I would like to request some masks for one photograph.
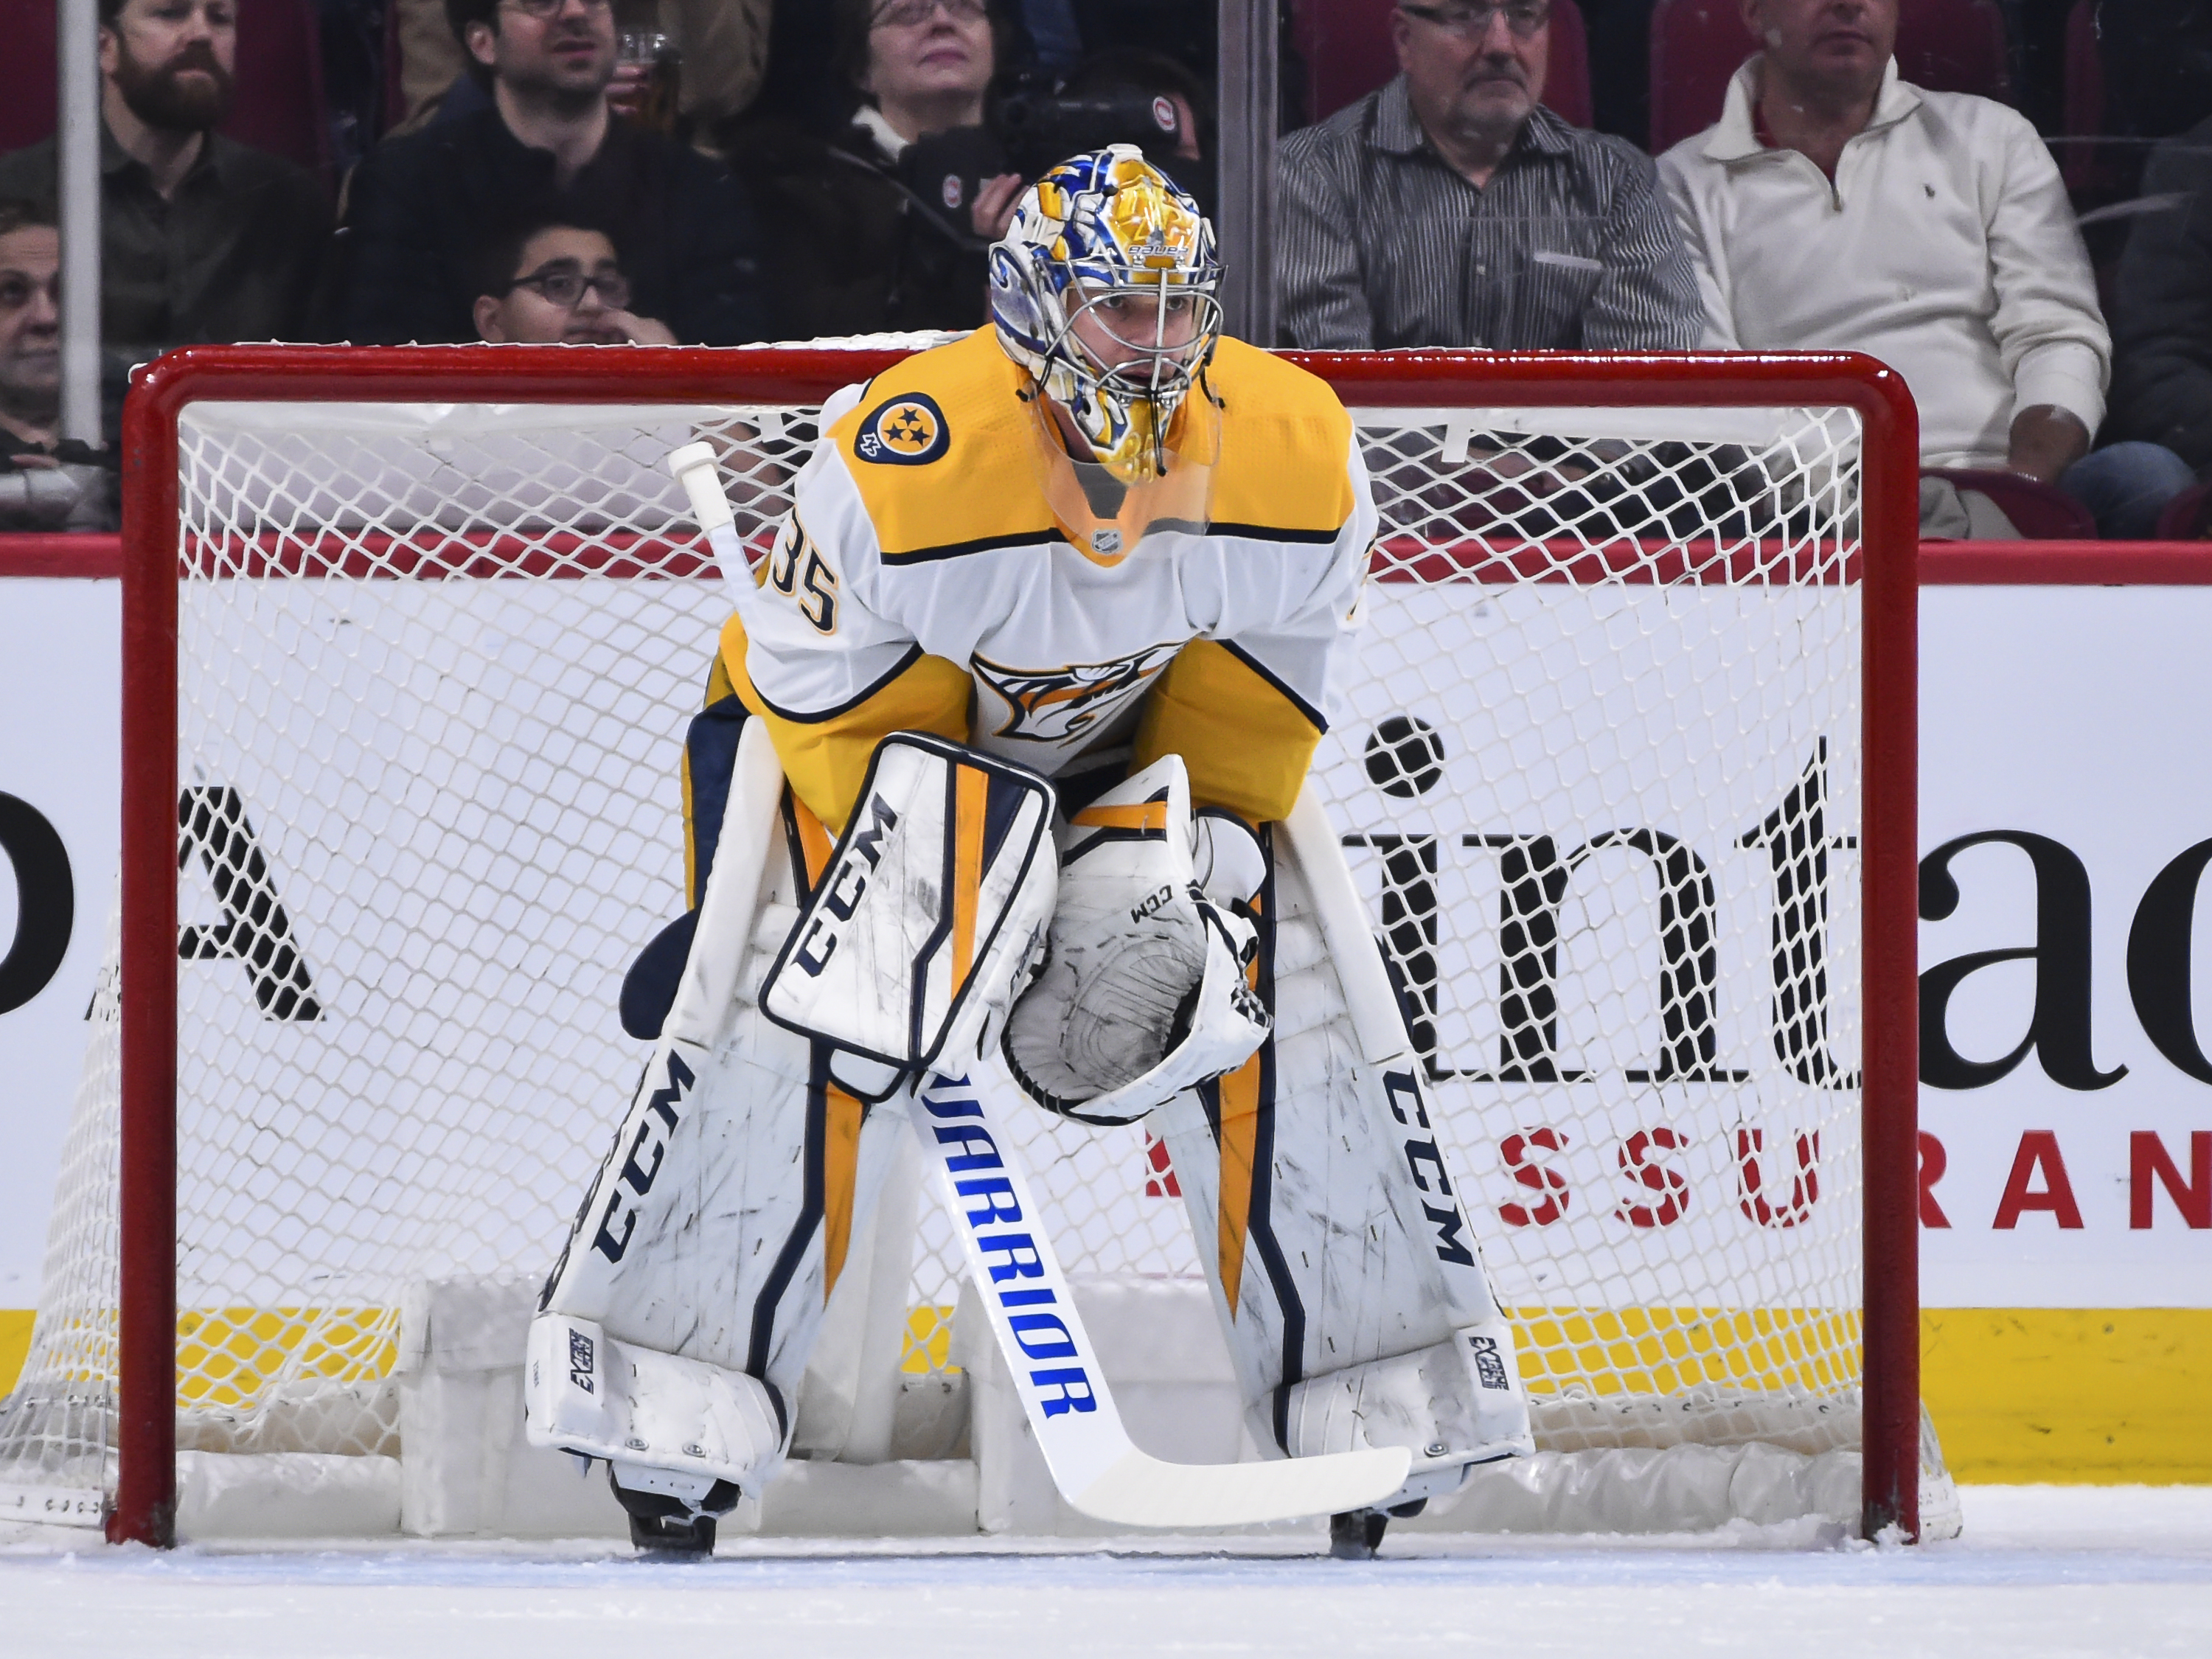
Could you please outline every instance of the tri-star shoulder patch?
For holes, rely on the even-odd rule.
[[[937,402],[925,392],[907,392],[884,401],[863,418],[853,444],[856,453],[863,460],[879,464],[913,465],[933,462],[945,453],[949,445],[949,428]]]

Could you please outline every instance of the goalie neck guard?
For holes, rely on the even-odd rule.
[[[1077,432],[1066,435],[1127,487],[1160,477],[1169,467],[1170,428],[1219,338],[1218,265],[1212,229],[1191,197],[1127,144],[1072,157],[1048,173],[1021,196],[1007,234],[990,252],[990,302],[994,326],[1003,348],[1072,422]]]

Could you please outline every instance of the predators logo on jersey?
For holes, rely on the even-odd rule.
[[[1076,665],[1054,669],[1011,668],[975,655],[970,660],[974,677],[1006,702],[1011,715],[995,736],[1062,744],[1091,731],[1121,711],[1182,648],[1180,641],[1154,644],[1126,658],[1102,664]]]
[[[933,461],[945,453],[949,443],[949,428],[936,400],[924,393],[910,392],[893,398],[878,406],[865,417],[854,441],[854,452],[864,460],[889,465],[921,465]]]

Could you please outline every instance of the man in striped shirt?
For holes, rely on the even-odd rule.
[[[1696,283],[1651,160],[1621,139],[1577,129],[1540,105],[1547,68],[1552,0],[1402,0],[1391,21],[1401,73],[1380,90],[1283,142],[1279,161],[1277,301],[1284,343],[1315,349],[1469,345],[1498,349],[1680,349],[1697,343],[1704,319]]]

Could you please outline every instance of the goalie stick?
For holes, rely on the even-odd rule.
[[[1174,1529],[1249,1525],[1369,1508],[1391,1497],[1406,1481],[1411,1455],[1404,1448],[1389,1447],[1255,1463],[1190,1466],[1156,1459],[1133,1445],[1122,1423],[1010,1141],[996,1125],[987,1102],[998,1079],[980,1064],[957,1078],[937,1073],[908,1095],[913,1126],[928,1156],[995,1336],[1054,1485],[1071,1506],[1092,1519],[1120,1526]]]

